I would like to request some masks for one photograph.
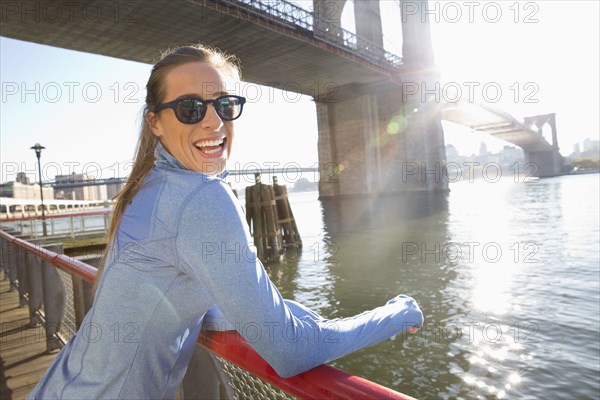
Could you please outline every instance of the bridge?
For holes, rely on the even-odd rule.
[[[555,114],[540,115],[527,117],[521,122],[514,117],[488,104],[459,101],[455,103],[445,103],[441,111],[442,119],[462,125],[470,127],[474,133],[483,133],[516,145],[524,150],[527,162],[536,164],[536,172],[539,177],[550,177],[562,174],[563,170],[563,157],[559,152]],[[552,143],[548,143],[542,134],[542,130],[546,124],[550,126],[552,134]]]
[[[0,21],[3,36],[70,49],[148,63],[156,59],[160,50],[176,45],[202,41],[234,54],[240,59],[245,81],[279,88],[311,96],[315,100],[319,134],[318,148],[319,164],[327,168],[335,164],[335,170],[321,171],[319,188],[321,197],[369,194],[418,190],[447,190],[447,182],[414,176],[398,179],[405,163],[433,165],[445,162],[445,150],[441,118],[468,125],[476,131],[491,134],[523,147],[529,160],[536,163],[545,177],[559,174],[561,160],[556,139],[550,144],[535,136],[535,126],[551,123],[556,137],[554,118],[533,118],[522,124],[509,115],[481,106],[462,103],[442,110],[439,104],[424,102],[417,96],[406,96],[407,86],[433,86],[439,75],[434,63],[427,15],[415,12],[414,7],[424,7],[427,2],[399,1],[398,19],[402,26],[402,57],[384,51],[380,11],[378,1],[353,1],[356,20],[356,35],[342,28],[341,17],[346,0],[312,0],[312,11],[285,1],[250,0],[192,0],[173,2],[167,0],[114,2],[85,1],[60,3],[44,1],[3,2]]]

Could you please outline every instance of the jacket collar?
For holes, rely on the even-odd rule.
[[[154,151],[155,161],[154,165],[158,167],[162,167],[179,169],[186,170],[186,168],[173,156],[165,149],[162,143],[158,142],[158,143]]]
[[[172,155],[171,155],[159,141],[154,151],[155,161],[154,163],[155,167],[171,168],[193,172],[186,168]],[[221,174],[215,176],[223,180],[228,174],[228,171],[224,170]],[[199,174],[206,175],[201,173]],[[209,177],[211,176],[205,175]]]

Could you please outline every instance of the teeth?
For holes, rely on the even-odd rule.
[[[199,141],[194,144],[197,148],[212,146],[218,146],[222,144],[223,144],[224,140],[222,137],[221,139],[209,140],[205,140]]]

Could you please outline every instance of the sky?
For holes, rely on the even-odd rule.
[[[410,10],[422,16],[428,11],[436,64],[441,72],[440,86],[433,89],[443,98],[453,96],[457,88],[467,100],[490,103],[518,117],[555,112],[561,153],[567,155],[586,138],[599,139],[599,2],[595,1],[430,1],[428,10],[421,8],[419,2],[408,2]],[[0,157],[2,182],[14,180],[17,171],[23,171],[36,180],[36,159],[31,146],[38,142],[47,148],[42,153],[43,174],[45,181],[58,174],[83,173],[101,178],[127,175],[136,144],[141,112],[150,65],[62,49],[0,37]],[[229,164],[230,169],[297,166],[314,167],[318,164],[316,108],[311,98],[248,83],[242,90],[250,98],[242,117],[236,121],[236,140]],[[445,139],[465,155],[478,152],[481,141],[487,143],[489,151],[499,151],[506,143],[452,124],[444,123]],[[402,46],[400,9],[396,1],[382,0],[380,4],[386,49],[400,55]],[[342,18],[343,28],[354,31],[352,6],[348,1]],[[307,8],[312,2],[297,2]]]

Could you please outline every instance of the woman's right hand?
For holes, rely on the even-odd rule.
[[[420,328],[416,326],[412,326],[407,329],[407,333],[412,334],[414,334],[418,332]]]

